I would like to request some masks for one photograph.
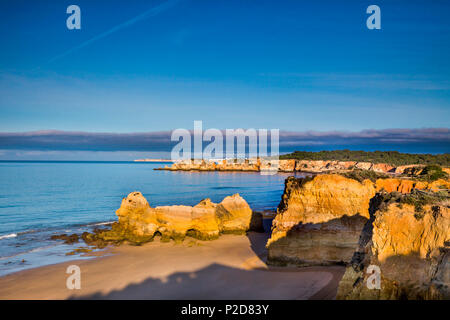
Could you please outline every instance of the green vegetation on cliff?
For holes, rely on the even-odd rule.
[[[427,181],[435,181],[439,179],[445,179],[449,178],[447,173],[443,171],[441,167],[437,165],[427,165],[422,171],[419,176],[421,178]]]
[[[415,209],[415,215],[416,219],[420,219],[422,217],[423,207],[426,205],[432,205],[436,206],[438,205],[447,204],[449,198],[449,194],[447,191],[431,192],[427,192],[419,190],[414,189],[410,194],[404,194],[397,192],[385,193],[381,192],[376,195],[377,208],[381,211],[386,211],[391,203],[397,203],[398,208],[402,208],[402,205],[405,204],[413,205]]]
[[[377,179],[382,179],[389,178],[389,175],[382,173],[374,172],[376,171],[366,170],[365,170],[358,169],[347,172],[340,173],[342,176],[362,182],[366,179],[368,179],[373,182],[376,182]]]
[[[360,151],[353,151],[345,149],[346,150],[322,151],[318,152],[296,151],[289,154],[281,155],[280,159],[312,160],[326,160],[349,161],[381,163],[386,163],[394,166],[414,164],[435,164],[443,166],[450,166],[450,153],[431,155],[433,154],[416,154],[402,153],[395,151],[376,151],[372,152]]]

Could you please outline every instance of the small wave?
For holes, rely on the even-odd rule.
[[[39,230],[31,229],[29,230],[27,230],[22,232],[18,232],[17,235],[24,235],[28,234],[35,233],[39,232]]]
[[[108,225],[112,224],[116,221],[112,221],[108,222],[104,222],[89,224],[86,226],[93,226]]]
[[[97,222],[83,223],[75,224],[67,227],[74,228],[78,228],[91,227],[95,226],[106,225],[112,224],[116,221],[106,221],[102,222]]]
[[[17,237],[17,234],[15,233],[11,233],[13,234],[2,235],[0,236],[0,240],[3,239],[11,238],[16,237]]]

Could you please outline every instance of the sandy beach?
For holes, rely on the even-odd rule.
[[[101,256],[88,260],[79,260],[27,270],[8,275],[0,278],[0,299],[185,299],[333,299],[336,295],[338,283],[344,272],[344,267],[310,267],[306,268],[268,267],[265,262],[267,234],[251,232],[247,235],[223,235],[216,241],[201,241],[189,238],[179,245],[173,242],[163,243],[157,240],[139,247],[126,245],[109,249]],[[66,272],[68,265],[78,265],[81,270],[81,290],[68,290],[65,282],[69,276]]]

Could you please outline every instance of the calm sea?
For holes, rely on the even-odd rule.
[[[255,173],[199,172],[180,172],[156,171],[152,169],[165,164],[159,163],[112,162],[0,162],[0,276],[13,272],[29,268],[66,261],[75,257],[64,255],[75,248],[84,246],[80,243],[76,245],[64,245],[57,241],[48,240],[51,235],[62,233],[80,233],[88,231],[97,225],[111,222],[116,220],[115,210],[119,208],[122,198],[132,191],[141,191],[151,206],[180,204],[194,205],[204,198],[209,197],[215,202],[219,202],[226,196],[239,192],[254,210],[274,210],[280,201],[284,186],[285,174],[266,176]]]

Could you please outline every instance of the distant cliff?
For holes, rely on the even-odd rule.
[[[341,171],[366,170],[381,173],[390,173],[395,174],[412,173],[417,174],[424,165],[418,165],[394,166],[384,163],[359,162],[353,161],[319,160],[306,160],[282,159],[272,163],[268,162],[263,162],[258,159],[248,159],[243,161],[233,160],[190,160],[176,161],[170,166],[165,166],[161,168],[157,168],[154,170],[185,171],[230,171],[253,172],[258,172],[276,167],[279,172],[298,172],[325,173]]]
[[[438,154],[422,154],[402,153],[395,151],[376,151],[370,152],[364,151],[342,150],[332,150],[330,151],[309,152],[307,151],[298,151],[288,154],[280,155],[280,159],[287,160],[287,159],[304,160],[346,161],[367,162],[377,164],[388,164],[395,167],[399,166],[414,165],[428,165],[435,164],[446,167],[450,166],[450,153]]]

